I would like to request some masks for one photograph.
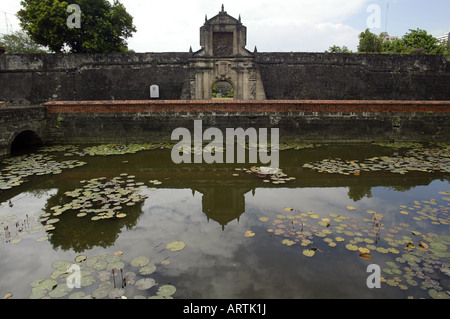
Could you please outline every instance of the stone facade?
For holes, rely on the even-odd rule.
[[[196,100],[211,99],[214,84],[221,81],[230,83],[233,89],[235,99],[244,100],[264,100],[265,96],[264,89],[260,74],[255,61],[254,55],[245,48],[246,44],[246,27],[241,23],[240,18],[236,19],[227,14],[224,10],[222,5],[222,10],[214,17],[205,21],[205,23],[200,29],[200,41],[201,49],[193,54],[189,62],[190,76],[189,80],[190,90],[189,98]]]
[[[15,139],[24,132],[33,132],[45,145],[74,144],[122,143],[142,143],[154,141],[170,141],[173,129],[184,127],[192,131],[194,120],[202,119],[205,128],[215,127],[224,131],[228,128],[280,128],[280,141],[357,142],[386,141],[448,141],[450,137],[450,101],[424,101],[286,101],[205,100],[135,101],[73,101],[47,102],[44,106],[0,108],[0,156],[8,154]]]
[[[426,102],[410,101],[242,101],[235,100],[229,101],[215,100],[211,101],[181,100],[177,101],[120,101],[50,102],[45,104],[47,112],[47,129],[44,136],[45,141],[52,144],[79,143],[124,143],[158,141],[169,141],[173,130],[181,126],[193,132],[194,120],[201,119],[205,128],[214,127],[224,131],[228,128],[279,128],[280,141],[287,140],[329,142],[414,141],[418,142],[433,141],[448,141],[450,137],[450,102],[430,101]],[[65,120],[58,122],[58,117]]]
[[[289,52],[251,52],[245,48],[247,30],[240,20],[230,16],[223,9],[211,19],[206,19],[200,30],[200,50],[195,52],[129,53],[99,54],[46,54],[0,55],[0,101],[6,101],[10,105],[38,105],[49,101],[82,100],[150,100],[150,86],[158,84],[160,100],[209,100],[213,98],[213,88],[216,83],[229,83],[233,89],[233,99],[238,100],[439,100],[450,100],[450,64],[444,57],[433,55],[344,54]]]

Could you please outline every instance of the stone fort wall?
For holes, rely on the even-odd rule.
[[[448,141],[450,137],[450,101],[322,101],[318,100],[306,101],[238,101],[207,101],[179,100],[177,101],[121,101],[49,102],[44,104],[47,114],[47,126],[43,137],[46,142],[51,144],[82,143],[125,143],[159,141],[170,141],[173,129],[184,127],[193,132],[194,120],[202,120],[204,128],[215,127],[225,132],[227,128],[279,128],[280,140],[333,142],[412,141]]]
[[[190,78],[195,70],[191,69],[193,54],[186,52],[163,53],[72,54],[0,55],[0,101],[6,101],[11,105],[36,105],[50,101],[79,100],[146,100],[150,99],[149,86],[156,83],[160,90],[160,99],[165,100],[189,99]],[[307,53],[253,53],[255,64],[260,72],[267,100],[450,100],[450,65],[443,57],[427,55],[342,54]]]
[[[32,132],[46,145],[73,144],[126,143],[142,143],[154,141],[170,141],[173,130],[179,127],[188,128],[192,133],[194,120],[202,120],[204,128],[215,127],[225,132],[227,128],[280,128],[280,141],[353,142],[394,141],[413,141],[417,142],[446,141],[450,140],[450,101],[393,101],[363,100],[357,101],[345,100],[308,100],[225,101],[219,100],[208,101],[182,100],[133,100],[129,101],[59,101],[48,102],[40,106],[15,106],[0,107],[0,156],[8,154],[16,138],[23,132]]]

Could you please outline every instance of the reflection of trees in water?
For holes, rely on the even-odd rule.
[[[415,187],[417,185],[396,185],[394,186],[393,186],[388,187],[397,191],[402,192],[408,191]]]
[[[202,193],[202,210],[208,220],[213,220],[224,228],[229,222],[240,218],[245,212],[245,194],[252,190],[260,188],[325,188],[344,187],[348,188],[348,197],[357,202],[365,197],[372,198],[371,187],[391,188],[400,191],[407,191],[419,185],[428,185],[436,179],[448,179],[448,174],[438,173],[429,174],[416,172],[403,175],[386,172],[365,172],[358,176],[344,176],[337,174],[321,174],[311,170],[307,170],[302,167],[304,163],[346,152],[358,152],[360,148],[351,149],[325,148],[305,149],[298,151],[285,151],[280,153],[280,164],[285,173],[296,178],[295,181],[277,185],[262,182],[257,176],[242,174],[238,177],[234,176],[236,164],[187,164],[175,165],[170,158],[170,150],[145,151],[114,157],[97,156],[85,158],[89,165],[66,171],[59,175],[32,176],[29,181],[19,186],[0,193],[0,201],[4,202],[11,198],[26,192],[40,198],[46,192],[50,194],[57,193],[48,199],[45,210],[51,212],[50,207],[66,204],[72,200],[63,193],[80,187],[80,180],[87,180],[94,177],[98,177],[99,171],[106,176],[112,177],[117,176],[121,169],[117,164],[126,165],[126,172],[137,177],[140,181],[161,180],[163,189],[191,189]],[[123,206],[123,211],[128,215],[123,219],[90,221],[94,213],[81,217],[76,217],[77,211],[67,211],[56,217],[61,220],[54,224],[53,237],[49,240],[55,248],[70,249],[81,251],[96,246],[108,247],[115,243],[123,227],[132,228],[136,226],[137,220],[142,213],[143,200],[132,207]],[[368,154],[361,152],[361,156],[373,156],[376,150],[371,147]],[[239,168],[252,166],[248,164],[238,164]]]
[[[56,228],[50,232],[52,235],[49,240],[54,249],[59,248],[63,250],[72,250],[79,252],[98,246],[105,248],[114,245],[123,227],[130,229],[136,226],[138,218],[141,216],[144,200],[135,203],[133,207],[123,206],[121,212],[128,214],[125,218],[114,218],[94,221],[90,220],[94,213],[89,213],[83,217],[76,216],[79,211],[75,210],[68,210],[57,216],[50,218],[56,218],[60,219],[57,223],[53,224]],[[46,212],[52,212],[50,208],[57,205],[63,205],[70,201],[64,194],[65,190],[59,190],[57,194],[51,197],[47,202],[45,209]]]
[[[349,186],[348,197],[351,199],[356,202],[357,201],[358,201],[365,197],[370,198],[372,197],[371,188],[370,186],[351,186],[350,188]]]
[[[233,220],[239,220],[240,216],[245,213],[245,194],[260,187],[275,188],[348,187],[348,197],[356,202],[366,197],[372,198],[372,187],[385,187],[392,188],[398,191],[406,191],[419,185],[427,185],[438,177],[428,174],[410,179],[404,177],[398,178],[390,174],[385,176],[381,175],[379,179],[372,174],[367,179],[362,176],[348,177],[335,176],[336,178],[312,172],[296,172],[290,169],[290,175],[297,177],[296,181],[281,185],[274,185],[263,183],[258,177],[248,176],[244,178],[232,177],[233,169],[229,169],[228,173],[214,174],[201,169],[197,171],[193,169],[189,171],[189,177],[185,179],[182,176],[183,167],[160,173],[156,167],[152,169],[148,176],[140,176],[144,179],[154,178],[157,173],[159,178],[164,180],[163,176],[175,176],[179,178],[169,178],[164,181],[164,189],[191,189],[202,193],[202,210],[208,220],[213,220],[222,226],[222,229]],[[61,220],[54,224],[55,229],[50,240],[54,248],[60,248],[64,250],[72,249],[78,253],[96,246],[106,247],[114,245],[123,227],[130,229],[136,226],[138,218],[142,215],[143,200],[130,207],[124,205],[122,211],[128,215],[122,219],[91,221],[92,213],[82,217],[75,216],[79,211],[67,211],[56,217]],[[64,194],[65,190],[60,189],[57,194],[51,197],[47,202],[45,210],[51,212],[50,208],[57,205],[63,205],[70,201]]]

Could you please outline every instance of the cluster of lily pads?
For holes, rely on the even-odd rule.
[[[430,148],[415,146],[410,149],[403,155],[385,156],[368,158],[363,161],[353,160],[343,160],[339,158],[331,159],[325,159],[321,161],[312,163],[305,163],[303,167],[315,170],[322,173],[328,173],[348,175],[359,175],[363,172],[385,171],[389,171],[393,173],[404,174],[410,171],[429,172],[439,172],[450,173],[450,146],[445,146],[441,145]]]
[[[340,246],[349,251],[355,252],[360,258],[369,259],[378,254],[391,256],[382,271],[381,281],[387,285],[407,290],[411,287],[417,287],[427,291],[429,296],[433,298],[450,298],[450,288],[446,279],[447,284],[443,285],[443,276],[450,277],[450,235],[430,233],[423,234],[408,223],[403,222],[388,228],[383,221],[383,215],[371,210],[367,210],[367,215],[360,220],[361,213],[354,206],[346,206],[347,211],[359,214],[354,215],[330,213],[326,218],[312,211],[304,212],[296,211],[288,206],[284,208],[285,213],[276,215],[276,218],[262,217],[258,219],[268,226],[267,231],[275,238],[281,238],[281,244],[289,246],[299,247],[304,256],[311,257],[328,249],[333,249]],[[402,205],[399,210],[399,215],[415,215],[413,220],[442,225],[450,225],[450,218],[448,206],[438,204],[437,200],[433,199],[428,201],[415,201],[413,206]],[[245,233],[245,237],[252,237],[256,234],[250,230]],[[450,194],[450,192],[441,192],[441,194]],[[450,200],[445,197],[441,197],[445,200]]]
[[[290,141],[286,141],[284,142],[280,142],[279,146],[279,150],[281,151],[286,150],[293,150],[310,149],[320,147],[323,145],[321,144],[312,143],[300,142]]]
[[[29,154],[31,155],[26,155],[3,159],[2,164],[6,165],[0,172],[0,190],[6,190],[16,186],[18,186],[27,181],[27,178],[33,175],[61,174],[64,169],[70,169],[85,165],[85,162],[76,160],[69,160],[58,162],[51,156],[40,154]]]
[[[303,247],[302,251],[305,256],[312,257],[318,249],[313,245],[318,238],[330,247],[335,247],[339,245],[343,245],[349,250],[360,250],[354,245],[358,242],[363,242],[368,245],[373,250],[378,250],[386,254],[389,250],[374,246],[379,242],[380,232],[386,229],[381,222],[383,215],[371,211],[374,217],[362,219],[365,223],[360,225],[357,220],[343,214],[330,213],[328,217],[321,218],[321,216],[313,211],[292,213],[293,209],[285,206],[284,210],[289,214],[279,214],[272,220],[268,217],[260,217],[259,220],[265,222],[271,222],[267,231],[273,235],[283,237],[282,244],[289,246],[297,244]],[[363,254],[370,253],[365,249],[359,252]],[[343,236],[354,237],[346,241]],[[355,208],[349,205],[347,209],[352,210]],[[361,257],[369,257],[365,255]]]
[[[400,213],[404,215],[408,215],[412,216],[412,219],[418,221],[428,221],[432,224],[437,225],[450,225],[449,211],[449,207],[444,205],[440,205],[438,201],[434,198],[426,201],[413,201],[413,205],[400,205]],[[441,196],[441,200],[448,202],[450,202],[450,191],[442,191],[438,193],[445,196]]]
[[[287,182],[292,181],[296,179],[295,177],[290,177],[284,173],[282,169],[278,168],[275,168],[260,166],[261,167],[253,166],[249,168],[236,168],[235,171],[249,174],[254,175],[262,179],[263,183],[283,184]],[[234,173],[233,176],[239,176],[239,173]]]
[[[79,211],[76,217],[83,217],[89,214],[92,214],[91,220],[97,220],[115,218],[123,218],[127,216],[122,211],[123,206],[133,206],[148,197],[140,194],[142,188],[146,188],[143,182],[135,182],[135,176],[122,173],[118,177],[108,178],[103,177],[80,181],[83,186],[74,190],[65,192],[66,196],[73,198],[71,201],[63,205],[54,206],[50,208],[56,216],[68,210],[74,210]]]
[[[206,142],[201,145],[185,146],[180,146],[177,151],[187,153],[189,154],[200,155],[204,153],[223,153],[226,151],[226,147],[222,146],[212,145]],[[307,143],[301,142],[291,141],[289,142],[282,142],[277,145],[276,149],[280,151],[291,150],[299,150],[303,149],[314,148],[322,146],[321,144]],[[251,144],[247,142],[238,142],[239,146],[243,147],[245,149],[255,148],[257,149],[265,146],[269,151],[273,149],[270,143],[264,145],[262,144]],[[172,143],[161,143],[157,148],[169,148],[171,149],[176,145]],[[230,146],[235,147],[234,143]]]
[[[103,299],[107,298],[118,299],[132,298],[137,299],[171,299],[176,292],[176,287],[169,283],[165,284],[158,284],[154,278],[158,277],[157,271],[170,263],[169,256],[158,262],[156,257],[146,256],[136,256],[129,262],[123,260],[123,251],[117,251],[112,254],[107,254],[96,256],[77,255],[73,260],[56,260],[52,264],[53,271],[48,278],[39,278],[30,283],[31,289],[30,299],[66,298],[73,299]],[[164,251],[178,251],[183,249],[186,245],[181,241],[176,241],[166,245]],[[78,268],[80,277],[77,284],[73,271]]]
[[[96,145],[84,147],[80,146],[72,145],[57,145],[44,147],[39,149],[39,152],[63,152],[65,156],[95,156],[99,155],[103,156],[114,155],[119,155],[130,154],[135,153],[141,151],[159,149],[168,149],[173,146],[173,142],[155,142],[153,143],[131,143],[127,144],[119,143],[113,143]]]
[[[98,155],[106,156],[111,155],[117,155],[130,154],[145,150],[164,149],[169,147],[170,143],[144,143],[140,144],[134,143],[128,144],[105,144],[87,147],[77,153],[77,154],[82,156],[87,155],[91,156]]]
[[[421,148],[423,144],[414,142],[398,141],[394,141],[396,142],[374,142],[371,144],[384,147],[398,148],[396,149],[403,148]]]
[[[52,235],[51,231],[55,229],[55,223],[59,222],[59,219],[44,211],[39,211],[30,215],[26,214],[25,218],[20,218],[13,214],[7,214],[0,217],[0,225],[1,229],[0,236],[0,243],[4,242],[7,243],[16,244],[21,242],[23,238],[32,236],[36,242],[43,242],[49,240]],[[40,234],[44,231],[44,235]]]
[[[16,244],[22,241],[22,238],[27,235],[32,235],[41,232],[45,227],[35,218],[26,214],[25,218],[20,218],[16,215],[11,213],[12,214],[7,214],[0,217],[0,244],[1,242]]]

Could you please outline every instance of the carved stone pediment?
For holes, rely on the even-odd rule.
[[[222,13],[220,13],[206,22],[208,22],[208,24],[222,24],[237,25],[241,25],[241,23],[236,19],[230,16],[225,12],[224,14]]]

